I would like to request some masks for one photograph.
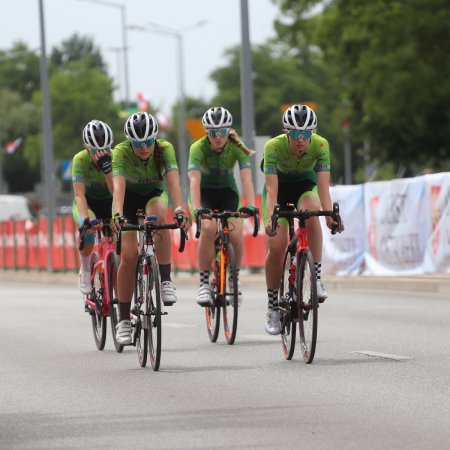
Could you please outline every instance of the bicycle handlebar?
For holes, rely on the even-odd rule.
[[[207,208],[202,208],[196,211],[195,217],[196,221],[196,232],[195,237],[198,239],[201,233],[201,220],[204,215],[208,215],[212,218],[216,219],[220,219],[237,218],[241,217],[241,213],[246,214],[255,218],[254,223],[254,228],[252,236],[255,237],[258,235],[260,226],[259,213],[259,209],[257,208],[251,209],[247,207],[242,207],[237,211],[213,211]]]
[[[274,211],[271,218],[271,224],[272,232],[275,232],[278,220],[280,217],[289,218],[296,218],[303,221],[308,219],[312,217],[324,216],[328,216],[332,218],[335,222],[331,229],[331,234],[336,234],[341,227],[341,218],[339,212],[339,205],[337,202],[333,202],[333,211],[312,211],[304,210],[284,211],[280,211],[280,205],[276,204],[274,207]]]
[[[169,229],[180,229],[180,243],[178,251],[183,253],[185,246],[185,242],[188,238],[186,231],[179,226],[180,224],[173,223],[171,224],[157,224],[155,223],[157,216],[147,216],[146,220],[143,224],[137,225],[131,224],[123,225],[119,231],[118,234],[116,246],[116,254],[120,256],[121,250],[121,235],[122,231],[142,231],[146,233],[151,232],[158,230]]]

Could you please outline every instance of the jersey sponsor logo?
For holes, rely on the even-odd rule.
[[[315,166],[315,170],[322,171],[329,171],[330,169],[330,165],[322,164],[321,165],[317,165]]]
[[[271,174],[276,174],[277,172],[277,168],[275,167],[266,167],[264,173]]]

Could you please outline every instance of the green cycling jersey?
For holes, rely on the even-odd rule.
[[[211,188],[215,189],[229,187],[238,194],[238,190],[234,176],[234,166],[237,161],[240,169],[251,168],[250,157],[246,155],[242,148],[228,140],[221,152],[217,152],[212,149],[208,137],[206,136],[193,143],[190,148],[188,171],[201,171],[201,188]]]
[[[280,182],[287,183],[292,183],[304,180],[310,180],[317,184],[317,172],[330,172],[330,154],[328,141],[324,138],[316,134],[313,134],[305,154],[298,158],[294,155],[290,148],[289,140],[285,133],[268,140],[264,147],[264,151],[263,170],[264,174],[277,174]]]
[[[106,183],[104,173],[93,163],[87,150],[82,150],[75,155],[72,162],[72,182],[83,183],[85,186],[85,195],[94,199],[99,199],[99,200],[112,198]]]
[[[147,161],[142,161],[134,152],[130,142],[127,140],[120,143],[113,149],[112,168],[113,176],[124,176],[126,181],[126,190],[142,195],[148,194],[155,189],[159,189],[166,190],[165,184],[161,178],[169,171],[178,171],[178,166],[173,145],[168,141],[161,139],[157,139],[154,151]]]

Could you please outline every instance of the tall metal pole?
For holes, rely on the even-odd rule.
[[[349,185],[352,184],[352,162],[351,153],[350,130],[350,124],[348,120],[346,120],[343,127],[344,135],[344,178],[345,184]]]
[[[127,35],[126,14],[126,10],[124,4],[120,5],[121,9],[122,25],[122,39],[123,45],[124,67],[125,91],[125,108],[127,108],[129,104],[130,100],[129,78],[128,59],[128,50]]]
[[[40,18],[40,34],[41,46],[40,69],[40,80],[42,95],[42,121],[43,143],[44,177],[45,193],[46,203],[48,214],[48,267],[51,272],[53,269],[52,247],[53,239],[53,224],[55,203],[54,198],[54,162],[53,155],[52,132],[51,110],[48,80],[48,69],[46,53],[44,14],[43,0],[39,0]]]
[[[255,125],[254,114],[254,103],[252,73],[252,58],[249,33],[249,25],[248,0],[240,0],[241,12],[241,42],[240,65],[240,80],[241,102],[242,129],[244,142],[251,148],[254,148]],[[257,179],[256,175],[257,165],[253,158],[252,165],[252,175],[253,181],[255,184]]]
[[[187,201],[186,193],[188,192],[187,176],[188,160],[188,154],[186,130],[185,121],[186,123],[186,106],[184,84],[184,68],[183,45],[183,38],[181,33],[176,33],[178,48],[178,66],[179,88],[179,110],[178,133],[178,147],[179,162],[180,183],[183,195]]]

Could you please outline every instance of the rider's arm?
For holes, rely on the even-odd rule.
[[[240,170],[240,174],[243,190],[244,196],[246,200],[247,204],[246,206],[253,206],[255,205],[255,201],[254,190],[251,175],[251,168],[245,168]]]
[[[176,169],[171,171],[167,172],[166,177],[168,190],[174,206],[174,210],[179,207],[183,207],[183,198],[180,185],[180,180],[179,173]]]
[[[188,172],[190,183],[190,192],[191,202],[193,210],[201,208],[201,197],[200,190],[201,176],[201,172],[196,170],[192,170]]]
[[[85,218],[89,216],[88,210],[88,206],[85,195],[85,184],[81,182],[73,182],[73,187],[75,200],[77,207],[79,213],[82,218]]]
[[[317,184],[318,192],[322,208],[322,210],[332,210],[332,203],[329,190],[330,182],[330,172],[325,171],[323,172],[317,172]],[[326,223],[329,228],[334,222],[332,218],[326,215]]]
[[[266,198],[266,213],[269,218],[272,216],[275,204],[277,203],[278,189],[278,176],[273,174],[265,174]]]
[[[126,181],[124,175],[115,175],[113,178],[113,210],[115,214],[122,216],[123,214],[124,199],[125,195]]]
[[[113,183],[113,177],[111,172],[105,175],[105,181],[109,190],[112,195],[114,190]]]

